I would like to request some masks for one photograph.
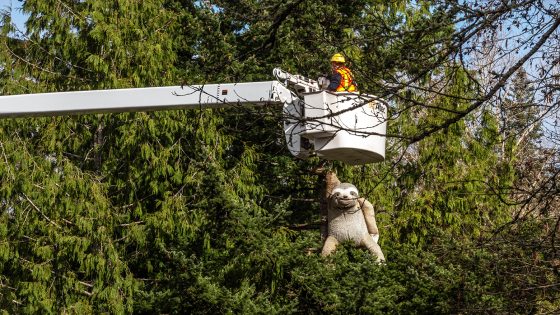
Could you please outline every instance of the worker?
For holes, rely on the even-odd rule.
[[[326,90],[337,92],[357,92],[357,85],[350,69],[345,66],[345,58],[342,54],[338,53],[333,55],[331,59],[331,64],[332,74],[328,78],[330,82]]]

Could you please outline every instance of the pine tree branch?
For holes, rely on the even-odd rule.
[[[16,178],[14,176],[13,174],[9,163],[6,155],[4,147],[2,142],[0,142],[0,149],[1,147],[3,157],[6,164],[8,176],[12,177],[12,180]]]
[[[128,223],[124,223],[119,225],[121,227],[127,227],[133,225],[137,225],[142,224],[145,222],[141,220],[139,221],[137,221]]]
[[[17,289],[13,287],[6,285],[0,282],[0,287],[10,289],[8,290],[16,291]]]
[[[55,226],[60,229],[61,228],[57,223],[53,221],[40,210],[33,202],[24,192],[23,195],[26,199],[36,211],[38,211],[47,221]]]
[[[288,226],[289,229],[294,230],[313,230],[320,229],[323,223],[324,222],[319,221],[317,222],[306,223],[300,224],[296,224]]]
[[[291,3],[287,4],[287,8],[279,14],[276,17],[273,23],[269,29],[270,34],[267,40],[261,45],[260,49],[264,49],[268,46],[274,46],[279,28],[282,24],[289,16],[304,0],[298,0]]]
[[[94,287],[94,285],[83,281],[79,281],[77,282],[85,286],[92,288]]]

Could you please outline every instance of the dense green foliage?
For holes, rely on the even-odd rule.
[[[293,158],[284,146],[279,108],[251,109],[175,111],[39,118],[5,119],[0,121],[0,308],[6,313],[307,313],[374,314],[523,313],[552,311],[559,308],[558,271],[550,263],[558,256],[541,232],[549,222],[530,216],[518,225],[507,225],[515,209],[505,188],[517,180],[516,159],[499,151],[504,138],[516,137],[500,130],[496,115],[485,109],[409,147],[397,138],[389,138],[386,163],[352,167],[313,158],[305,161]],[[446,17],[423,1],[300,1],[251,0],[231,1],[183,1],[169,0],[66,1],[24,0],[23,9],[31,15],[20,41],[7,36],[13,31],[8,14],[3,17],[0,41],[0,94],[90,89],[269,80],[274,66],[313,77],[328,70],[328,57],[339,50],[349,56],[362,90],[383,93],[378,80],[405,73],[427,82],[436,77],[448,77],[448,93],[468,96],[474,90],[465,71],[448,71],[454,66],[433,48],[445,44],[452,27],[444,22]],[[367,252],[344,245],[329,259],[320,258],[320,230],[296,228],[319,221],[320,168],[334,169],[342,180],[354,183],[375,206],[387,265],[377,265]],[[467,101],[452,101],[444,97],[428,100],[422,93],[392,101],[390,134],[410,135],[468,106]],[[429,102],[440,111],[412,105],[415,101]]]

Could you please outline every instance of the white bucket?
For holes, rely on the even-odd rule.
[[[387,109],[382,100],[370,95],[343,92],[337,93],[326,91],[304,94],[304,111],[305,127],[302,132],[302,136],[314,141],[314,149],[318,156],[330,160],[339,160],[352,165],[379,162],[383,161],[385,157],[386,124]]]

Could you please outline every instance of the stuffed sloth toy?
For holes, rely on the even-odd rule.
[[[356,245],[365,247],[377,257],[376,262],[386,261],[381,249],[377,242],[379,238],[379,234],[375,218],[374,210],[372,204],[363,198],[360,198],[356,187],[349,183],[339,183],[332,191],[328,201],[328,236],[324,244],[322,251],[322,256],[329,256],[340,242],[351,241]]]

